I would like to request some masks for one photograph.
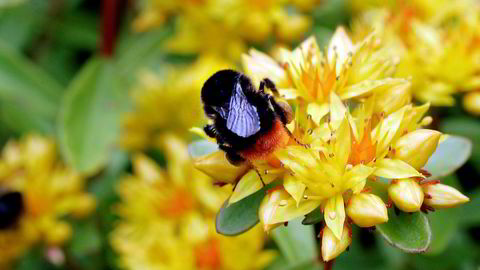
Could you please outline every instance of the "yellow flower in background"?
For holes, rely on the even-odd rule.
[[[151,72],[147,71],[140,75],[139,85],[132,92],[132,98],[134,102],[134,108],[124,116],[122,137],[119,144],[128,149],[144,149],[157,144],[159,138],[166,132],[172,132],[181,137],[186,138],[192,135],[187,131],[191,126],[200,124],[205,122],[200,96],[200,91],[205,80],[215,72],[221,69],[232,67],[232,64],[213,56],[203,55],[191,65],[182,69],[178,67],[166,72],[163,76],[156,75]]]
[[[385,42],[385,46],[401,55],[401,60],[395,76],[412,78],[412,91],[416,99],[425,102],[430,102],[436,106],[450,106],[455,103],[454,94],[470,91],[478,92],[480,88],[480,4],[476,1],[467,0],[453,1],[403,1],[394,3],[393,1],[376,1],[380,9],[368,9],[369,5],[361,8],[353,26],[355,36],[360,38],[373,29],[378,32]],[[480,107],[472,99],[475,94],[469,94],[464,95],[464,108],[471,113],[476,115]]]
[[[48,247],[62,246],[72,233],[72,229],[68,222],[63,219],[67,216],[82,218],[95,209],[95,201],[93,197],[84,191],[85,181],[80,175],[57,160],[57,153],[53,140],[36,135],[29,135],[18,141],[12,140],[7,143],[1,153],[0,168],[0,192],[16,192],[20,193],[23,207],[16,222],[5,228],[0,229],[0,248],[2,252],[0,256],[0,267],[7,265],[10,261],[22,255],[24,251],[40,241]]]
[[[246,234],[232,238],[219,235],[215,232],[214,222],[216,213],[231,192],[231,187],[226,186],[222,188],[214,187],[210,178],[194,168],[187,153],[186,145],[179,138],[169,135],[164,135],[159,146],[165,151],[167,163],[166,169],[160,167],[153,161],[141,154],[134,155],[133,166],[134,174],[123,179],[118,188],[122,202],[115,208],[121,219],[111,234],[111,243],[120,256],[120,265],[128,269],[176,269],[180,270],[195,269],[212,269],[239,270],[261,269],[273,259],[274,253],[269,251],[263,251],[264,237],[262,229],[258,226]]]
[[[265,42],[269,37],[276,36],[280,41],[291,42],[300,39],[311,26],[311,18],[303,14],[312,10],[319,1],[315,0],[290,1],[286,0],[275,1],[235,0],[231,1],[217,0],[193,1],[166,1],[150,0],[143,4],[140,14],[134,22],[133,28],[138,31],[144,31],[164,23],[168,17],[175,17],[176,32],[166,46],[170,51],[180,53],[215,53],[236,60],[245,49],[248,42],[258,43]]]

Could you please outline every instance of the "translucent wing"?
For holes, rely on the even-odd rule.
[[[229,105],[229,110],[227,120],[227,128],[236,134],[241,137],[248,137],[256,133],[260,130],[260,125],[259,116],[256,107],[249,103],[241,87],[240,83],[237,83],[231,97]]]

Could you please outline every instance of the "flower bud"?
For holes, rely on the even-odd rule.
[[[397,85],[393,86],[387,91],[378,91],[375,101],[375,107],[374,112],[383,112],[386,116],[398,110],[407,104],[411,102],[411,92],[410,88],[412,83],[408,81],[401,82]]]
[[[463,99],[463,105],[465,109],[466,110],[470,113],[477,116],[480,116],[480,91],[473,91],[475,92],[470,92],[465,95]]]
[[[72,236],[72,229],[68,223],[64,222],[59,222],[57,223],[53,223],[45,229],[45,235],[47,244],[55,246],[60,245],[61,245]]]
[[[425,204],[426,204],[435,208],[450,208],[468,202],[470,199],[454,188],[450,186],[442,184],[436,184],[432,185],[426,185],[422,188],[426,195]]]
[[[194,166],[199,170],[208,175],[218,182],[229,183],[233,183],[237,181],[240,177],[244,175],[248,169],[248,165],[235,166],[230,163],[225,156],[225,152],[221,151],[217,151],[207,155],[199,157],[194,160]]]
[[[381,223],[387,222],[388,220],[387,208],[381,198],[373,194],[361,193],[352,196],[347,206],[346,212],[348,216],[352,219],[354,223],[360,227],[371,227]]]
[[[321,249],[322,257],[325,262],[329,261],[335,258],[340,255],[344,251],[345,251],[350,244],[352,240],[351,233],[348,228],[344,225],[342,236],[340,240],[336,238],[332,231],[326,226],[323,230]]]
[[[280,206],[284,205],[290,197],[289,193],[288,193],[282,188],[277,188],[279,189],[270,190],[264,198],[259,208],[259,213],[258,213],[260,221],[265,232],[267,232],[283,224],[284,223],[272,223],[272,220],[275,214],[276,209]]]
[[[413,167],[417,170],[421,168],[426,164],[428,160],[435,150],[442,134],[438,131],[426,129],[420,129],[409,133],[399,138],[393,146],[395,151],[393,157],[401,160],[407,163]]]
[[[414,212],[419,211],[423,203],[424,198],[424,194],[422,189],[419,184],[415,181],[411,179],[400,179],[394,181],[388,188],[388,194],[396,206],[401,210],[405,212]]]

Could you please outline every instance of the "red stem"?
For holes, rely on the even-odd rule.
[[[116,33],[117,5],[118,0],[103,0],[103,8],[102,6],[103,12],[103,32],[102,51],[103,55],[107,57],[111,57],[113,53]]]
[[[333,268],[333,267],[335,260],[331,260],[329,261],[324,263],[324,270],[332,270]]]

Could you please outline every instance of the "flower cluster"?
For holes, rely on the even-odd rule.
[[[268,191],[259,208],[259,218],[265,230],[270,230],[291,220],[321,210],[326,225],[322,232],[322,258],[326,261],[333,259],[346,249],[351,242],[350,223],[362,227],[371,227],[388,221],[387,206],[393,202],[397,208],[406,212],[427,211],[435,208],[452,207],[469,199],[452,188],[428,179],[429,173],[422,169],[438,146],[446,138],[441,133],[424,127],[432,122],[432,118],[425,115],[429,108],[429,104],[417,106],[411,104],[410,80],[390,77],[395,73],[399,60],[384,48],[382,40],[374,33],[358,43],[353,43],[342,28],[338,28],[324,52],[320,50],[312,37],[291,52],[283,50],[276,61],[263,53],[253,50],[243,57],[246,72],[256,81],[268,76],[277,83],[280,96],[296,105],[295,118],[287,127],[293,135],[307,147],[293,142],[288,146],[278,149],[267,159],[254,162],[254,168],[246,166],[235,167],[227,163],[223,152],[216,152],[195,159],[195,166],[220,182],[237,184],[228,203],[237,202],[262,188],[262,182],[257,174],[261,175],[264,183],[268,184],[276,180],[280,184]],[[389,199],[380,197],[381,193],[373,192],[372,182],[387,192]]]
[[[275,252],[263,250],[264,240],[262,229],[258,226],[246,234],[234,238],[218,235],[215,231],[214,222],[215,214],[231,192],[227,187],[220,189],[212,187],[210,178],[194,168],[183,141],[172,135],[164,135],[162,142],[159,146],[165,153],[167,161],[166,169],[160,167],[152,160],[142,154],[136,154],[133,159],[133,175],[125,177],[118,187],[118,192],[122,201],[115,209],[121,219],[112,232],[111,243],[114,249],[119,253],[121,266],[127,269],[220,269],[231,270],[261,269],[274,258]]]
[[[173,67],[158,75],[151,72],[145,72],[140,75],[140,83],[132,92],[132,98],[134,103],[134,107],[132,111],[126,114],[123,120],[123,133],[119,143],[125,148],[134,150],[145,149],[150,146],[154,146],[159,143],[160,138],[166,131],[174,133],[181,137],[185,138],[189,135],[188,130],[192,125],[197,125],[204,122],[204,116],[202,106],[200,99],[200,91],[204,81],[214,72],[217,70],[230,67],[233,65],[214,56],[204,55],[199,58],[193,64],[186,68]]]
[[[179,53],[197,53],[210,52],[219,53],[232,59],[237,59],[246,47],[245,42],[253,42],[257,43],[264,42],[273,35],[279,39],[288,42],[300,39],[311,25],[311,19],[302,13],[313,8],[318,0],[284,1],[259,1],[245,0],[223,1],[214,0],[200,1],[165,1],[151,0],[146,2],[145,7],[132,26],[138,31],[144,31],[154,26],[162,24],[170,17],[175,17],[175,26],[177,30],[173,38],[168,42],[167,47],[171,51]]]
[[[35,135],[29,135],[18,141],[11,140],[5,146],[1,154],[0,167],[0,202],[2,218],[0,232],[0,248],[2,252],[0,259],[0,268],[4,269],[8,263],[22,254],[27,249],[41,241],[48,247],[58,247],[71,237],[72,231],[70,224],[63,219],[67,216],[82,218],[95,209],[95,201],[92,196],[84,192],[85,179],[74,171],[58,161],[54,142],[50,139]]]
[[[377,1],[377,8],[372,9],[370,5],[355,5],[357,10],[363,10],[356,17],[353,29],[355,35],[361,37],[366,33],[374,29],[384,38],[385,46],[401,55],[402,60],[395,75],[399,77],[412,77],[412,91],[416,99],[438,106],[450,106],[455,103],[454,94],[466,92],[463,98],[464,109],[475,115],[480,115],[480,45],[480,5],[478,1],[462,0],[457,1]]]

